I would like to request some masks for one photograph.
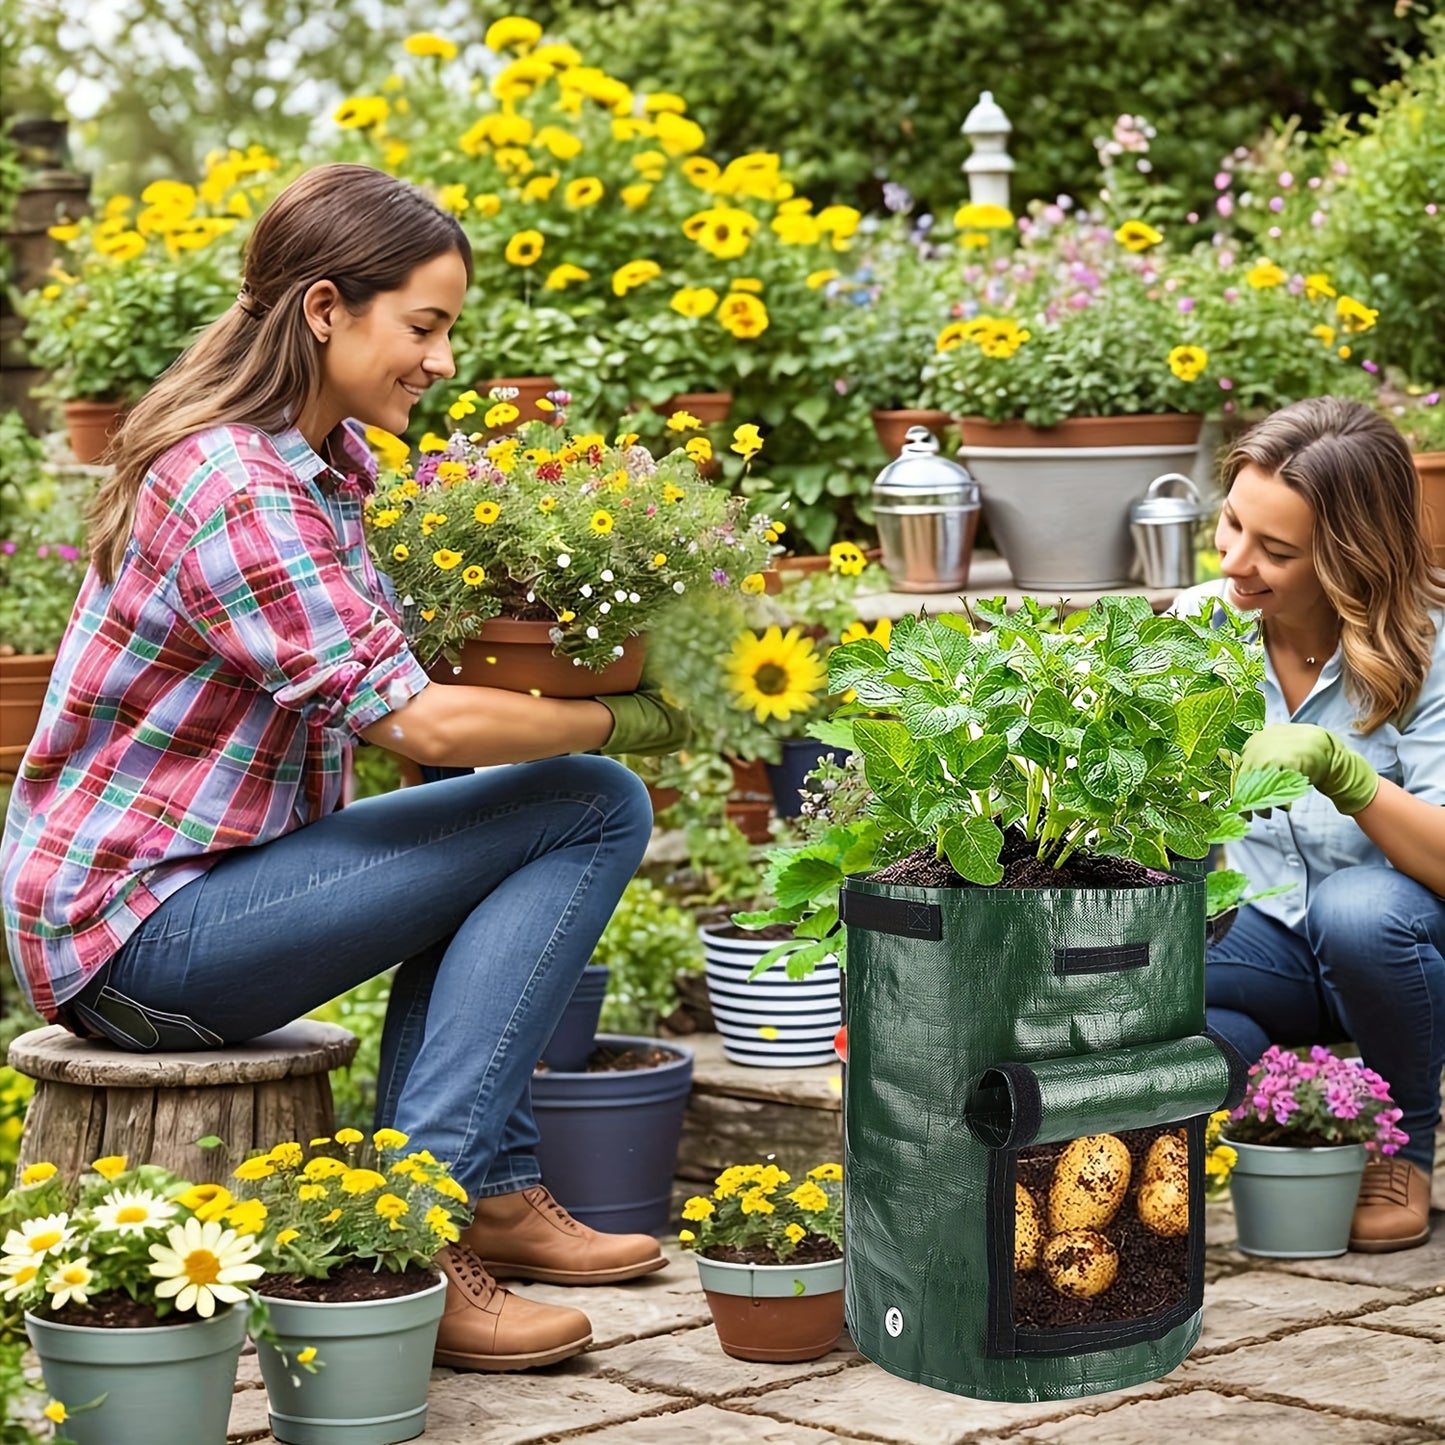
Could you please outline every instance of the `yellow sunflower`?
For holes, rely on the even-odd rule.
[[[516,233],[508,242],[505,249],[505,258],[508,263],[519,266],[530,266],[536,263],[541,257],[545,242],[542,233],[534,229],[528,229]]]
[[[786,634],[775,624],[760,635],[750,630],[743,632],[734,643],[726,668],[728,683],[738,707],[752,710],[759,723],[774,718],[785,722],[795,714],[808,711],[826,691],[827,673],[811,638],[803,636],[799,627],[789,628]]]

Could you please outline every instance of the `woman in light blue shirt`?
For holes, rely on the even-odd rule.
[[[1365,1170],[1350,1246],[1370,1253],[1412,1247],[1428,1239],[1430,1182],[1445,1053],[1445,582],[1418,521],[1418,481],[1408,449],[1390,422],[1359,403],[1323,398],[1294,403],[1264,420],[1241,439],[1225,461],[1225,500],[1215,536],[1224,580],[1182,595],[1175,608],[1185,612],[1211,593],[1259,619],[1266,657],[1266,726],[1245,746],[1243,766],[1293,768],[1308,776],[1315,790],[1286,810],[1253,819],[1248,837],[1228,846],[1229,862],[1246,873],[1254,890],[1292,882],[1290,891],[1245,907],[1228,935],[1209,950],[1206,978],[1209,1023],[1251,1060],[1272,1044],[1290,1046],[1354,1039],[1365,1063],[1389,1080],[1409,1143]]]

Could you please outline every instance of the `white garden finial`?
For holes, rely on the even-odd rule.
[[[971,202],[982,204],[994,204],[1010,208],[1010,176],[1016,164],[1007,153],[1007,141],[1012,129],[1010,121],[986,89],[960,128],[972,143],[972,153],[961,166],[968,178]]]

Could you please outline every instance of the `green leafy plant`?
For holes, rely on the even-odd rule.
[[[378,1271],[430,1270],[436,1251],[459,1237],[460,1228],[471,1221],[466,1192],[428,1151],[405,1152],[409,1137],[393,1129],[380,1129],[368,1138],[360,1130],[343,1128],[333,1138],[308,1142],[284,1141],[245,1161],[233,1171],[245,1195],[228,1213],[244,1213],[262,1236],[261,1261],[272,1274],[327,1280],[344,1265],[359,1263]]]
[[[1031,598],[1010,614],[1001,598],[977,604],[971,616],[911,617],[896,624],[888,649],[867,639],[839,647],[830,660],[831,685],[856,691],[857,701],[829,727],[835,738],[850,734],[870,794],[854,817],[826,826],[816,839],[774,856],[769,874],[777,908],[738,918],[741,923],[802,922],[816,939],[799,951],[798,966],[809,968],[843,941],[828,936],[837,921],[837,890],[848,873],[869,872],[922,848],[948,863],[961,880],[984,886],[1000,882],[1006,831],[1042,862],[1057,869],[1079,850],[1128,858],[1151,868],[1168,869],[1174,857],[1201,858],[1214,843],[1244,836],[1247,812],[1287,803],[1309,790],[1303,776],[1277,770],[1237,772],[1237,751],[1263,721],[1261,649],[1246,640],[1248,621],[1230,612],[1225,625],[1215,627],[1213,601],[1192,617],[1155,616],[1144,599],[1109,597],[1062,620]]]
[[[684,1247],[706,1256],[732,1262],[783,1263],[795,1257],[800,1248],[809,1261],[838,1257],[842,1246],[842,1167],[836,1162],[824,1162],[809,1170],[803,1180],[795,1184],[790,1174],[771,1162],[731,1166],[717,1176],[712,1194],[689,1197],[682,1208],[682,1220],[697,1227],[680,1229],[679,1238]]]
[[[553,422],[524,422],[513,434],[497,434],[517,421],[518,409],[505,399],[484,399],[468,390],[451,407],[457,422],[473,416],[493,432],[454,433],[444,449],[425,455],[413,478],[407,466],[386,477],[366,505],[367,536],[378,565],[392,576],[413,624],[413,643],[423,661],[455,654],[462,643],[477,636],[485,620],[500,615],[550,621],[557,652],[597,671],[620,655],[627,638],[650,630],[666,612],[691,606],[689,595],[710,590],[761,591],[768,550],[768,519],[748,516],[747,503],[701,475],[698,464],[712,455],[707,438],[683,439],[696,422],[680,413],[672,449],[656,458],[627,434],[609,444],[600,433],[568,436]],[[756,449],[756,429],[744,427],[734,445]]]
[[[607,1032],[645,1036],[656,1032],[658,1022],[678,1008],[677,975],[702,971],[703,954],[692,915],[671,901],[665,891],[646,878],[635,878],[628,884],[593,953],[592,963],[604,964],[611,970],[599,1025]]]

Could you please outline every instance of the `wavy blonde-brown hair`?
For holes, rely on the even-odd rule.
[[[156,458],[184,437],[222,423],[249,424],[270,432],[289,426],[319,390],[321,348],[306,322],[301,301],[316,281],[331,280],[351,314],[362,315],[378,293],[400,289],[416,267],[453,249],[461,256],[471,283],[471,248],[459,223],[414,186],[367,166],[329,163],[306,172],[284,190],[260,217],[245,249],[243,286],[234,305],[208,326],[129,413],[109,452],[114,468],[89,509],[91,560],[103,582],[114,580],[130,538],[139,488]]]
[[[1224,463],[1223,481],[1226,493],[1244,466],[1251,464],[1281,480],[1304,498],[1313,512],[1312,562],[1325,595],[1339,617],[1346,692],[1357,709],[1357,730],[1368,734],[1389,720],[1405,720],[1430,671],[1436,628],[1429,611],[1445,606],[1445,572],[1436,566],[1421,521],[1419,480],[1409,448],[1396,428],[1382,415],[1357,402],[1327,397],[1299,401],[1275,412],[1249,430],[1231,449]]]

